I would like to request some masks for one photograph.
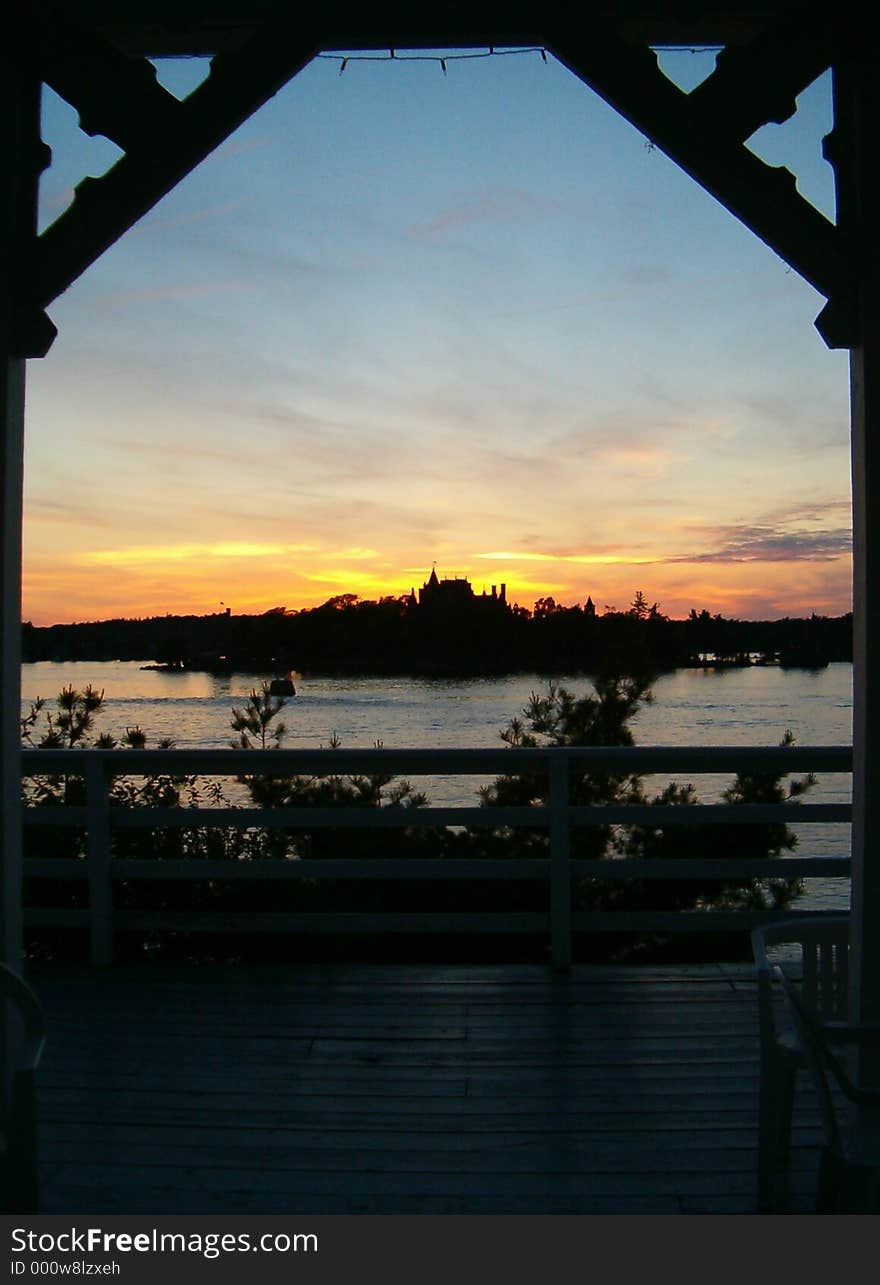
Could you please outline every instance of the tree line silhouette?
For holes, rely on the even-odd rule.
[[[551,597],[538,598],[531,610],[517,606],[451,605],[431,609],[415,604],[410,596],[360,600],[356,594],[341,594],[314,608],[289,613],[280,607],[259,615],[220,614],[122,619],[37,627],[29,622],[23,626],[23,660],[148,660],[165,669],[265,674],[289,669],[324,674],[406,674],[424,676],[489,675],[521,671],[598,672],[611,666],[619,671],[654,674],[689,665],[735,665],[761,661],[813,667],[852,659],[852,616],[789,618],[762,621],[740,620],[693,608],[686,620],[669,618],[639,590],[628,608],[597,611],[590,599],[584,605],[562,606]]]

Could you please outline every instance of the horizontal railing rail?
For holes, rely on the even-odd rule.
[[[744,931],[769,911],[573,911],[573,878],[612,882],[784,877],[849,877],[849,857],[725,858],[588,860],[571,855],[571,830],[591,826],[699,826],[850,822],[849,802],[761,804],[574,805],[568,791],[573,770],[596,776],[626,776],[634,773],[676,777],[748,773],[852,773],[851,747],[651,747],[477,749],[163,750],[26,749],[22,753],[22,777],[84,779],[84,804],[24,807],[24,823],[28,828],[71,827],[86,831],[85,859],[27,857],[26,877],[88,880],[88,907],[28,907],[27,921],[40,926],[89,924],[94,962],[111,962],[115,928],[265,932],[548,932],[554,966],[562,969],[570,964],[573,931]],[[546,908],[534,911],[428,913],[153,911],[114,908],[114,882],[160,880],[176,881],[397,880],[529,880],[548,884]],[[109,792],[112,779],[157,776],[259,777],[379,775],[416,777],[521,775],[545,778],[548,803],[531,807],[385,807],[114,806]],[[247,860],[204,858],[129,858],[113,856],[113,832],[213,828],[243,830],[353,831],[446,828],[544,830],[549,836],[547,857],[306,857]]]
[[[22,751],[23,773],[31,775],[59,772],[73,773],[72,760],[82,765],[85,758],[101,762],[116,775],[170,772],[223,775],[344,774],[379,772],[419,775],[455,774],[482,775],[510,774],[545,767],[551,761],[575,762],[598,774],[685,772],[704,774],[746,770],[759,771],[814,771],[845,773],[852,772],[852,747],[834,746],[745,747],[645,746],[619,747],[555,746],[524,748],[343,748],[242,750],[238,749],[26,749]],[[260,773],[255,772],[255,756],[259,758]]]

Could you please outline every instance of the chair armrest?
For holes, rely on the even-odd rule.
[[[22,1019],[25,1037],[24,1058],[19,1070],[32,1071],[36,1069],[43,1051],[45,1040],[45,1029],[42,1010],[34,993],[24,981],[5,964],[0,963],[0,997],[4,997],[14,1004]]]
[[[880,1107],[880,1086],[863,1087],[855,1083],[844,1064],[832,1049],[832,1044],[844,1043],[861,1047],[880,1044],[880,1029],[874,1024],[853,1025],[837,1022],[816,1022],[805,1010],[782,969],[777,966],[775,972],[782,984],[801,1037],[805,1042],[812,1057],[829,1072],[846,1098],[857,1106]]]

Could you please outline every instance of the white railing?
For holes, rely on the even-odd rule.
[[[604,882],[772,877],[848,877],[851,865],[846,857],[712,859],[588,860],[571,857],[571,828],[594,825],[691,825],[850,822],[850,803],[730,804],[574,806],[568,795],[572,768],[597,775],[645,773],[677,778],[742,771],[852,773],[851,747],[772,748],[559,748],[480,750],[24,750],[22,776],[85,778],[84,805],[25,807],[24,826],[86,828],[86,859],[53,858],[50,851],[25,859],[25,878],[87,879],[89,904],[83,908],[28,906],[25,922],[36,925],[89,925],[93,962],[112,962],[114,929],[159,929],[274,932],[547,933],[555,968],[570,964],[573,932],[743,930],[769,914],[738,911],[572,911],[572,880],[593,877]],[[545,905],[528,912],[386,913],[142,911],[114,908],[114,882],[158,879],[218,881],[248,880],[533,880],[547,884]],[[217,777],[374,775],[439,776],[547,775],[548,805],[532,807],[298,807],[113,807],[108,789],[112,778],[160,775]],[[180,828],[337,830],[436,827],[547,829],[549,856],[501,858],[345,857],[243,860],[119,858],[112,855],[114,830]]]

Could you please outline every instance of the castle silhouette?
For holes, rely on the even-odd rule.
[[[478,611],[486,609],[507,610],[506,584],[502,583],[499,591],[497,585],[492,585],[490,595],[484,590],[478,596],[467,578],[438,578],[436,568],[432,568],[431,574],[419,591],[417,598],[415,588],[411,590],[409,601],[410,606],[431,612],[451,612]]]

